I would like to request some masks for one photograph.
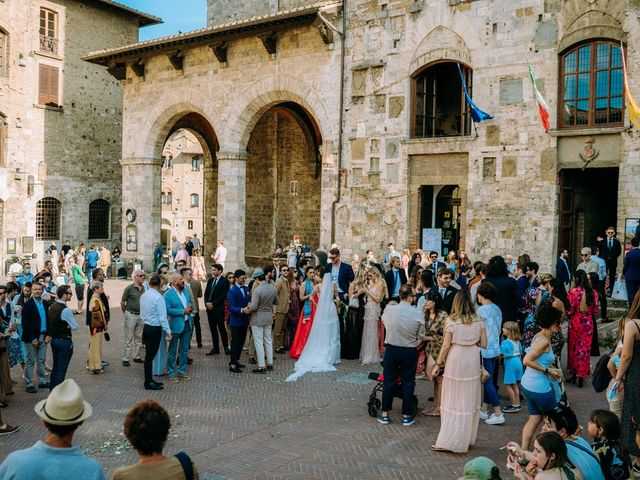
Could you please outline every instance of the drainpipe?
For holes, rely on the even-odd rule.
[[[341,41],[340,92],[339,115],[338,150],[338,181],[336,199],[332,204],[331,217],[331,243],[335,243],[336,235],[336,208],[341,200],[341,182],[343,175],[342,169],[343,165],[343,140],[344,102],[345,80],[346,39],[347,27],[347,0],[343,0],[343,11]]]

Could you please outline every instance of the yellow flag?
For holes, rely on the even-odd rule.
[[[624,88],[626,108],[631,122],[636,128],[636,129],[640,131],[640,109],[633,98],[630,91],[629,87],[628,80],[625,57],[624,48],[621,41],[621,53],[623,65],[624,83]]]

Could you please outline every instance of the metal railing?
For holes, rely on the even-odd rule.
[[[40,51],[56,55],[58,54],[58,39],[56,38],[50,37],[46,35],[40,34]]]

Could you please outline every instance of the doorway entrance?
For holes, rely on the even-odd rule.
[[[576,264],[580,258],[580,249],[585,246],[590,247],[596,244],[596,236],[603,236],[605,228],[609,226],[616,226],[617,216],[618,184],[619,168],[598,168],[585,170],[579,169],[565,169],[560,171],[559,178],[560,185],[558,251],[563,248],[567,248],[570,254],[572,263]]]
[[[423,238],[424,229],[440,229],[441,233],[440,252],[442,256],[446,256],[452,250],[457,252],[460,245],[460,231],[462,200],[460,187],[456,185],[437,186],[431,185],[424,185],[420,187],[421,205],[421,245],[423,244],[424,236]]]

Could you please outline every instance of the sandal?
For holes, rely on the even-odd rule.
[[[448,450],[437,446],[435,444],[431,446],[431,450],[433,451],[440,452],[448,452]]]
[[[440,413],[439,409],[435,409],[435,408],[427,411],[423,411],[423,413],[427,416],[436,417],[440,417]]]

